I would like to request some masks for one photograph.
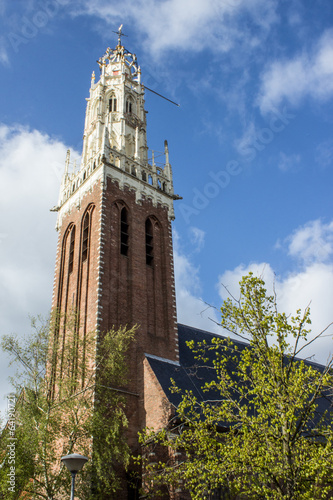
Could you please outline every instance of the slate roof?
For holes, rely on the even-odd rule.
[[[220,336],[215,334],[182,324],[178,324],[179,348],[179,363],[147,354],[146,357],[154,373],[164,392],[171,404],[177,407],[181,400],[181,394],[172,393],[170,389],[172,384],[171,379],[175,381],[176,386],[184,392],[190,389],[199,400],[214,400],[219,399],[217,392],[203,393],[201,388],[205,382],[211,381],[215,375],[215,370],[211,368],[212,363],[204,364],[195,359],[194,355],[185,342],[190,341],[201,342],[205,340],[207,344],[210,344],[213,338]],[[317,401],[318,405],[318,413],[323,414],[325,410],[332,407],[332,398],[325,394]],[[233,343],[237,345],[239,352],[249,344],[233,339]],[[321,371],[325,368],[316,363],[304,361]],[[210,360],[214,358],[214,352],[211,353]]]
[[[188,341],[202,342],[204,339],[209,345],[213,338],[218,336],[215,334],[182,324],[178,324],[179,349],[179,363],[178,363],[146,354],[147,359],[169,401],[177,407],[181,399],[181,395],[170,392],[171,382],[171,377],[175,382],[176,386],[183,392],[190,389],[199,400],[216,399],[216,394],[203,393],[201,387],[207,382],[214,378],[215,371],[209,367],[211,363],[204,365],[196,360],[191,350],[186,343]],[[247,345],[243,342],[240,342],[236,340],[235,342],[241,350]],[[211,359],[214,357],[212,353]]]

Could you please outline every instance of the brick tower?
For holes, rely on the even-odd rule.
[[[129,439],[133,449],[137,444],[137,431],[146,426],[146,415],[144,387],[144,359],[146,354],[178,362],[178,341],[174,284],[171,222],[174,218],[173,203],[175,198],[167,142],[164,142],[164,164],[155,162],[156,154],[149,159],[146,134],[146,112],[144,108],[144,87],[141,83],[141,71],[135,55],[123,48],[120,29],[118,43],[115,49],[108,48],[104,56],[99,59],[100,79],[95,83],[95,73],[92,74],[90,93],[87,103],[81,164],[78,171],[69,172],[70,153],[67,154],[65,170],[61,185],[58,206],[57,230],[59,234],[52,309],[64,314],[76,310],[77,334],[83,340],[88,332],[95,331],[99,335],[113,327],[139,325],[136,342],[129,354],[130,380],[128,401]],[[66,335],[66,324],[55,333],[55,377],[61,377],[67,362],[61,354]],[[95,361],[82,352],[70,363],[93,368]]]

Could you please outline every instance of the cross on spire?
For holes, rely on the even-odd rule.
[[[119,31],[113,31],[114,34],[115,32],[118,36],[118,46],[121,46],[122,45],[121,41],[121,37],[125,36],[126,37],[128,36],[126,35],[122,32],[123,24],[121,24],[118,30]]]

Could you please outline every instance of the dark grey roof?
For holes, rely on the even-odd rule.
[[[179,348],[179,363],[147,354],[146,357],[160,384],[170,403],[177,407],[181,400],[181,394],[173,393],[170,389],[172,384],[171,379],[175,380],[175,385],[183,392],[191,390],[198,400],[215,400],[219,399],[219,395],[215,392],[203,393],[202,388],[205,382],[211,381],[215,375],[215,371],[212,367],[212,361],[214,357],[214,350],[208,355],[209,361],[205,364],[196,360],[193,353],[186,343],[192,340],[199,342],[205,341],[209,345],[213,338],[218,336],[218,335],[189,326],[178,324]],[[318,413],[323,414],[325,410],[331,407],[332,402],[330,397],[324,395],[317,401],[318,405]],[[245,348],[248,344],[237,340],[233,340],[239,351]],[[325,368],[321,365],[307,361],[305,362],[311,365],[320,371]]]
[[[163,390],[171,403],[177,407],[181,399],[181,395],[170,392],[171,383],[171,379],[175,380],[175,385],[184,392],[190,389],[199,400],[216,399],[217,395],[212,393],[203,393],[201,388],[205,382],[208,382],[214,378],[215,372],[211,367],[213,363],[208,363],[204,365],[196,360],[191,349],[187,346],[187,342],[192,340],[199,342],[206,341],[208,345],[216,335],[196,328],[180,324],[178,324],[179,352],[179,363],[177,364],[168,360],[146,354],[146,357],[158,380]],[[235,341],[241,350],[246,344],[241,342]]]

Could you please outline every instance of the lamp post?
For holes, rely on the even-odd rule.
[[[72,455],[68,455],[61,458],[61,461],[65,464],[67,468],[70,472],[72,476],[71,491],[71,500],[75,500],[74,499],[75,477],[77,472],[81,470],[84,465],[88,460],[88,458],[84,456],[77,454],[70,454]]]

